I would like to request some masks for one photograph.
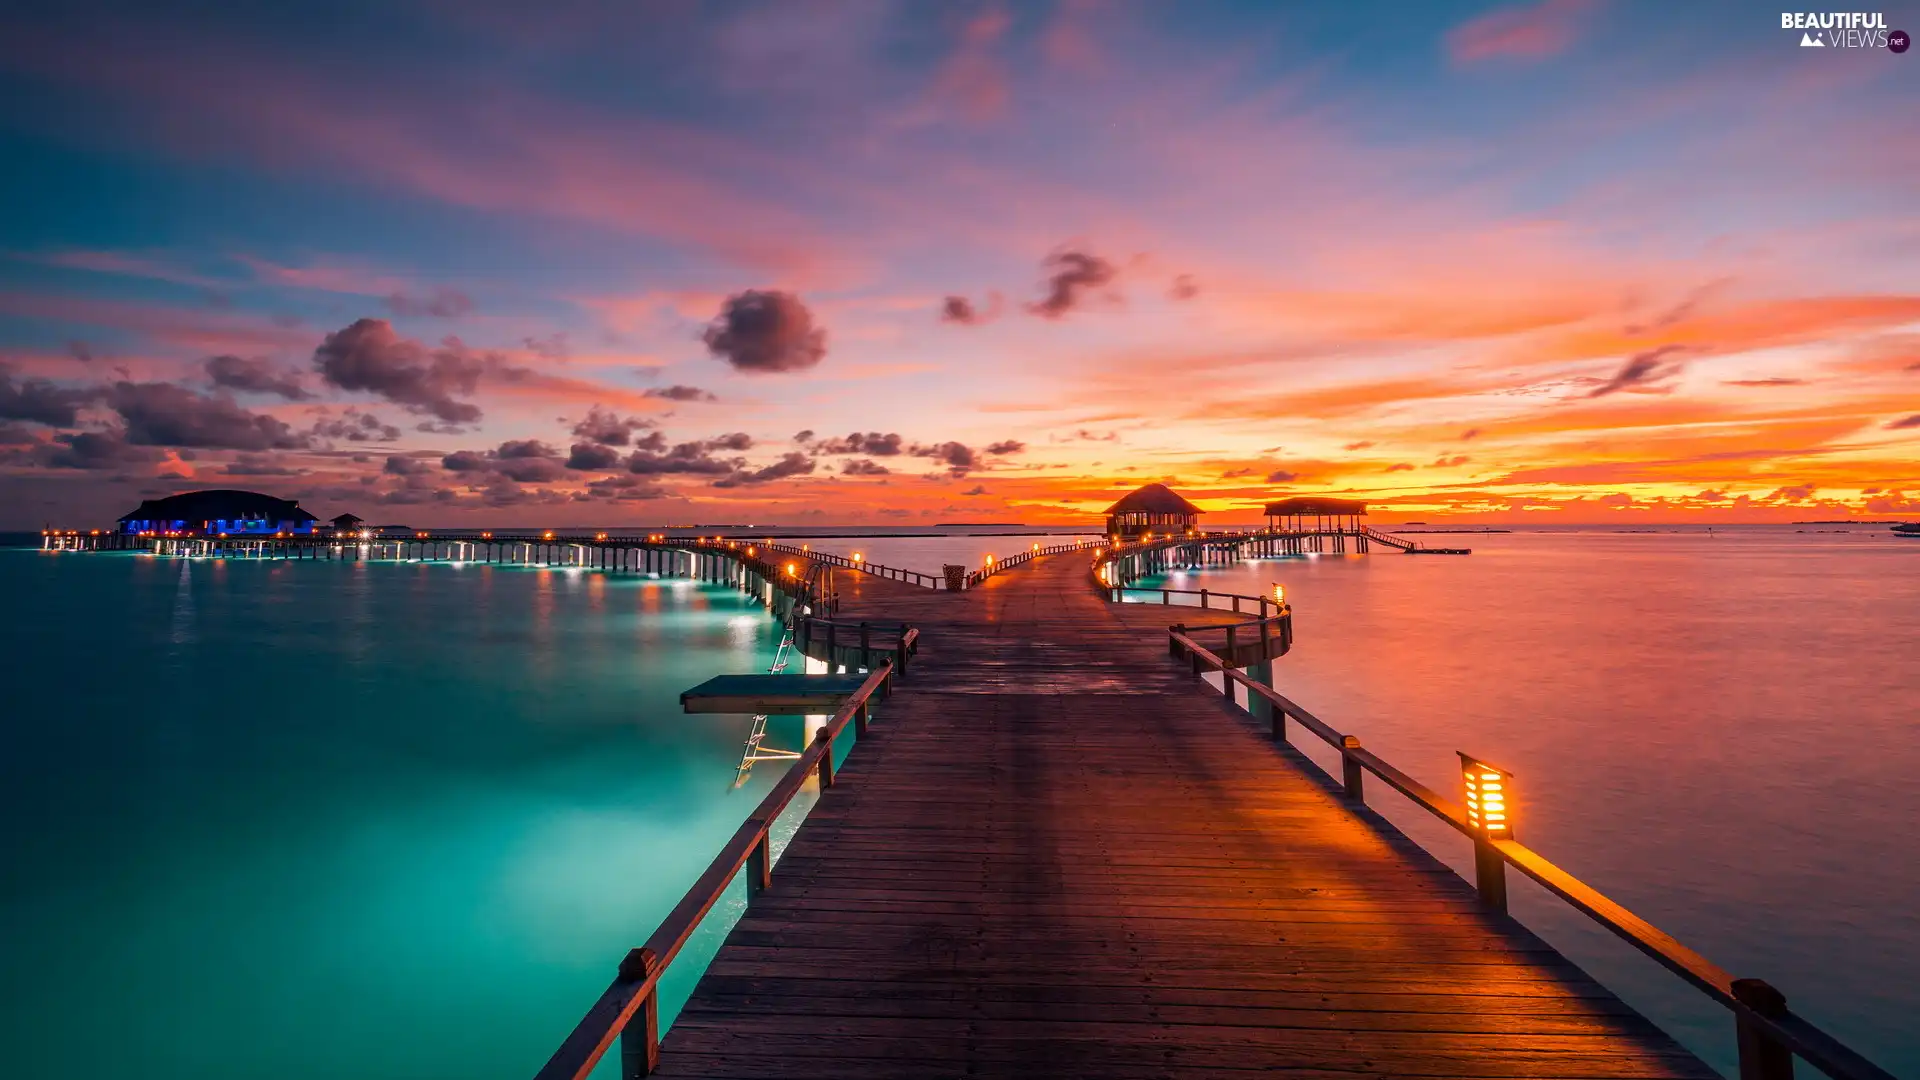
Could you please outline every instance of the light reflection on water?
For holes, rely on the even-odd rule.
[[[622,954],[647,936],[779,774],[766,767],[742,790],[731,789],[746,719],[683,716],[676,695],[716,672],[765,670],[778,627],[734,591],[688,583],[483,566],[185,561],[0,551],[0,595],[41,617],[2,625],[8,707],[0,722],[0,810],[9,838],[0,866],[0,945],[10,976],[0,995],[0,1035],[8,1077],[116,1077],[135,1059],[143,1076],[161,1078],[529,1076],[604,986]],[[726,924],[709,920],[664,988],[663,1016],[672,1017]],[[800,743],[803,720],[776,717],[771,734],[783,746]],[[99,1045],[104,1008],[114,1037]]]
[[[1338,555],[1253,562],[1167,576],[1168,585],[1254,594],[1282,581],[1295,608],[1296,650],[1275,665],[1278,689],[1419,779],[1457,796],[1457,749],[1516,771],[1517,837],[1736,974],[1771,980],[1794,1005],[1899,1075],[1920,1073],[1920,1036],[1909,1025],[1920,1004],[1911,973],[1920,963],[1920,845],[1913,828],[1920,815],[1920,738],[1913,723],[1920,693],[1920,544],[1874,531],[1820,535],[1780,529],[1705,534],[1524,533],[1431,538],[1474,548],[1472,556]],[[1731,1025],[1724,1012],[1530,884],[1516,891],[1515,913],[1718,1063],[1730,1058]],[[1424,845],[1470,875],[1469,855],[1458,836],[1374,783],[1369,798]],[[1325,765],[1338,759],[1299,732],[1294,742]]]

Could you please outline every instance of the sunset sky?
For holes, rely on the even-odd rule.
[[[0,528],[106,524],[146,495],[235,486],[298,498],[307,509],[422,525],[1079,521],[1145,481],[1165,481],[1229,523],[1278,493],[1364,496],[1382,520],[1735,522],[1920,513],[1920,51],[1803,47],[1773,6],[1704,3],[1352,4],[1049,2],[439,3],[46,5],[0,23]],[[1889,27],[1920,31],[1920,5],[1886,9]]]

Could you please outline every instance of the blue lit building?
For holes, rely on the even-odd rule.
[[[293,502],[254,492],[225,489],[213,489],[178,494],[159,499],[143,501],[138,508],[119,519],[120,532],[127,534],[226,535],[311,535],[318,518]]]

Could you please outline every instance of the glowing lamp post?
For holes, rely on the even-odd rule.
[[[862,553],[856,552],[851,556],[854,563],[859,564],[863,562],[863,557]]]
[[[1474,843],[1476,886],[1483,903],[1493,910],[1506,911],[1505,860],[1494,842],[1513,839],[1512,773],[1460,751],[1468,830]]]

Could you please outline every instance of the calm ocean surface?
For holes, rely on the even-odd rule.
[[[725,589],[574,572],[411,564],[193,562],[0,550],[5,692],[0,719],[0,809],[9,839],[0,866],[0,1011],[8,1077],[94,1078],[137,1071],[156,1080],[336,1077],[527,1077],[745,815],[776,770],[730,789],[746,721],[681,716],[676,694],[715,672],[765,670],[777,631],[762,611]],[[1920,543],[1865,529],[1850,534],[1753,529],[1703,533],[1536,532],[1428,538],[1475,547],[1471,557],[1321,556],[1170,575],[1170,584],[1252,592],[1284,581],[1296,608],[1297,649],[1275,667],[1282,690],[1420,778],[1451,791],[1459,748],[1515,769],[1519,837],[1737,974],[1769,978],[1802,1010],[1898,1073],[1919,1075],[1920,962],[1920,770]],[[1659,969],[1516,878],[1515,913],[1705,1055],[1730,1060],[1729,1020]],[[1015,553],[1037,537],[813,540],[815,546],[918,569]],[[1461,841],[1370,785],[1373,801],[1432,850],[1464,868]],[[712,925],[667,987],[670,1014],[718,940]],[[776,721],[776,740],[793,746],[802,722]]]

